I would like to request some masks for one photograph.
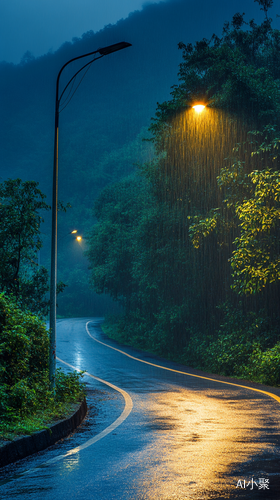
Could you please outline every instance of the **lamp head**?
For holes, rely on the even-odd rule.
[[[205,107],[205,105],[200,103],[201,104],[196,104],[193,106],[191,107],[198,113],[202,112]]]
[[[76,239],[76,240],[80,242],[82,239],[82,237],[81,236],[77,236]]]
[[[132,45],[131,44],[127,42],[120,42],[116,44],[115,44],[102,48],[98,49],[98,52],[102,55],[107,55],[111,53],[128,47]]]

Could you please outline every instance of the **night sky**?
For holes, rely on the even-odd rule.
[[[0,0],[0,61],[4,60],[18,64],[24,54],[29,51],[36,57],[57,49],[66,41],[71,41],[73,37],[80,37],[84,33],[91,30],[95,32],[101,30],[104,26],[115,23],[136,10],[140,10],[149,4],[158,3],[165,3],[158,0],[147,2],[140,0],[104,0],[100,1],[92,0]],[[186,27],[193,35],[197,24],[203,25],[207,31],[213,26],[213,32],[220,31],[225,20],[230,20],[233,14],[237,12],[245,12],[249,19],[253,17],[259,21],[263,18],[259,5],[252,0],[232,0],[228,2],[224,0],[165,0],[175,4],[182,1],[190,5],[190,15],[186,20]],[[279,0],[274,0],[274,8],[270,10],[270,15],[275,20],[273,27],[279,28],[280,18],[276,18],[276,13],[280,14]],[[209,7],[212,7],[211,14],[209,18]]]

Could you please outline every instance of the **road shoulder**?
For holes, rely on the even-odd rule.
[[[69,434],[81,424],[87,413],[87,407],[86,398],[83,401],[77,404],[73,405],[71,413],[66,419],[60,420],[50,424],[47,429],[37,432],[29,436],[24,436],[16,438],[12,441],[1,441],[0,446],[0,467],[3,467],[35,453],[44,450]]]

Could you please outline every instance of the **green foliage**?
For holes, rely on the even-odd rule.
[[[194,248],[198,249],[200,246],[203,239],[209,236],[212,232],[219,233],[220,231],[220,225],[225,223],[221,217],[218,211],[219,209],[212,209],[206,218],[201,218],[203,217],[197,215],[192,217],[190,216],[187,218],[192,221],[189,227],[189,232],[190,238],[193,244]]]
[[[0,363],[1,367],[0,382],[8,385],[13,386],[29,376],[30,373],[36,374],[38,372],[46,370],[48,365],[48,356],[49,340],[48,333],[40,320],[31,313],[23,312],[18,308],[14,301],[3,294],[0,294],[0,344],[1,348],[0,355]]]
[[[23,379],[18,382],[11,387],[8,394],[8,407],[6,412],[9,416],[11,419],[13,414],[18,412],[20,416],[27,414],[31,411],[34,410],[37,400],[35,389],[30,387],[27,380]]]
[[[257,293],[269,283],[277,282],[280,278],[280,250],[279,246],[280,192],[280,172],[270,169],[266,169],[262,171],[254,171],[248,175],[254,187],[253,197],[236,204],[236,213],[239,219],[240,231],[240,237],[236,238],[234,242],[237,248],[233,252],[231,259],[234,281],[233,288],[238,290],[239,293]]]
[[[184,350],[181,360],[198,368],[222,375],[252,380],[269,385],[280,385],[280,369],[279,365],[280,355],[280,349],[277,323],[260,314],[252,313],[244,314],[240,308],[234,308],[226,303],[222,308],[224,315],[222,324],[216,338],[204,336],[198,333],[192,334],[190,341]]]
[[[49,276],[48,271],[44,266],[40,266],[38,262],[42,243],[40,227],[44,221],[41,215],[42,211],[51,209],[43,200],[47,197],[39,190],[35,181],[28,181],[24,182],[19,179],[10,179],[0,184],[0,218],[1,222],[0,235],[0,292],[4,292],[14,297],[20,309],[26,309],[42,317],[48,315],[49,301],[46,296],[49,289]],[[57,295],[64,290],[65,284],[60,281],[57,285]],[[70,204],[65,206],[59,201],[59,210],[66,211]]]
[[[280,276],[279,271],[280,253],[278,232],[279,234],[280,198],[280,171],[269,168],[262,170],[255,170],[247,174],[243,163],[236,161],[229,167],[223,168],[217,178],[218,185],[225,195],[223,202],[226,206],[228,219],[225,219],[225,213],[220,212],[222,208],[212,209],[205,218],[198,216],[193,216],[189,230],[190,237],[195,248],[200,248],[203,238],[208,238],[212,231],[218,235],[218,241],[222,239],[224,231],[236,228],[239,234],[236,238],[232,237],[232,241],[235,246],[230,259],[232,269],[233,283],[232,288],[241,295],[255,294],[259,292],[270,283],[278,282]],[[271,153],[272,144],[264,146],[262,144],[259,150]],[[274,159],[279,158],[274,151]]]
[[[183,83],[176,87],[173,94],[177,107],[182,105],[183,98],[189,103],[203,94],[197,95],[197,88],[203,90],[204,96],[202,100],[207,101],[209,106],[225,109],[243,118],[245,125],[250,118],[263,127],[262,132],[254,131],[250,133],[257,139],[237,144],[233,151],[235,156],[233,163],[221,169],[217,178],[219,188],[224,196],[223,204],[216,208],[212,208],[205,214],[200,213],[190,217],[189,235],[195,248],[200,248],[204,239],[215,233],[218,247],[236,245],[230,257],[233,281],[232,288],[241,295],[257,294],[270,284],[279,281],[279,265],[280,261],[278,239],[279,204],[278,187],[279,180],[278,159],[279,136],[277,126],[269,123],[279,124],[279,68],[276,63],[275,54],[279,47],[280,37],[279,31],[271,28],[271,19],[267,18],[267,11],[273,2],[259,1],[266,16],[265,21],[259,26],[251,21],[247,30],[241,29],[244,24],[243,15],[235,15],[231,24],[227,23],[224,27],[223,37],[200,41],[194,46],[182,44],[184,62],[180,67],[180,78]],[[152,126],[156,141],[160,140],[162,127]],[[166,117],[159,113],[158,122],[166,121]],[[258,161],[254,164],[247,155],[251,149],[251,157]],[[265,170],[262,165],[265,160]]]
[[[162,137],[168,130],[175,114],[179,111],[187,108],[197,101],[201,101],[216,109],[220,108],[242,116],[244,120],[254,120],[260,124],[274,123],[279,115],[280,106],[279,83],[280,74],[279,69],[280,55],[279,51],[280,39],[279,30],[274,30],[271,25],[271,19],[267,19],[259,26],[252,19],[246,27],[243,14],[236,14],[231,23],[225,23],[222,38],[213,35],[210,40],[204,39],[194,44],[179,42],[179,47],[182,51],[183,61],[180,65],[179,76],[179,85],[173,85],[173,97],[171,101],[159,104],[154,122],[150,128],[154,135],[154,139],[160,152],[162,145]]]
[[[57,373],[57,379],[56,396],[50,388],[48,373],[49,343],[49,335],[44,324],[30,312],[22,312],[11,298],[2,293],[0,297],[0,423],[0,433],[5,436],[10,433],[26,432],[26,424],[31,432],[44,426],[44,419],[52,419],[64,413],[68,404],[80,400],[84,397],[84,386],[80,380],[82,374],[74,372],[66,375],[58,368]]]
[[[40,226],[43,221],[41,212],[50,208],[44,201],[45,196],[38,188],[38,183],[31,181],[23,182],[19,179],[14,180],[10,179],[0,184],[0,218],[1,222],[0,237],[0,290],[13,295],[21,307],[26,307],[37,313],[46,314],[47,304],[45,296],[48,289],[48,274],[46,268],[37,266],[37,254],[42,245],[40,234]]]
[[[58,401],[63,402],[74,402],[81,399],[85,394],[84,389],[85,385],[81,383],[81,378],[84,372],[80,372],[74,371],[66,374],[58,367],[56,374],[56,397]]]
[[[273,347],[265,350],[262,350],[260,346],[256,345],[249,359],[248,365],[241,370],[242,377],[254,380],[261,383],[275,386],[280,385],[280,344],[279,342]]]
[[[236,158],[233,163],[228,166],[222,168],[217,178],[217,183],[219,188],[223,190],[225,197],[223,201],[228,209],[234,209],[236,204],[242,200],[248,198],[252,193],[252,185],[245,170],[245,164]]]
[[[142,215],[143,208],[150,202],[146,184],[139,178],[131,176],[118,184],[114,184],[104,190],[96,201],[94,212],[99,222],[93,229],[88,240],[89,249],[87,253],[92,269],[91,279],[96,293],[109,293],[114,300],[118,300],[129,309],[135,291],[138,286],[132,276],[133,259],[136,240],[137,223]]]
[[[279,137],[279,133],[276,126],[270,125],[265,126],[262,132],[254,130],[249,132],[251,135],[260,136],[264,141],[260,144],[256,143],[258,146],[256,150],[252,152],[252,156],[257,155],[261,155],[268,154],[268,158],[273,161],[277,160],[278,156],[277,151],[279,148],[280,141]]]
[[[1,397],[0,408],[0,437],[6,439],[11,439],[22,434],[26,435],[31,434],[39,430],[46,428],[48,424],[58,419],[65,418],[71,410],[73,404],[82,401],[85,396],[85,386],[81,379],[84,374],[75,372],[68,374],[64,374],[61,369],[57,369],[56,378],[56,395],[50,388],[49,379],[47,371],[42,371],[36,378],[32,376],[26,380],[22,380],[10,388],[6,385],[0,385],[0,393]]]
[[[124,315],[119,321],[116,336],[123,341],[168,357],[178,358],[184,352],[186,361],[204,369],[238,377],[247,376],[250,365],[258,367],[250,376],[266,383],[280,383],[276,366],[278,354],[277,318],[274,323],[267,320],[278,307],[280,294],[279,277],[279,160],[277,152],[279,146],[280,76],[280,32],[272,29],[271,20],[267,18],[270,1],[259,0],[266,17],[259,27],[252,19],[245,27],[244,15],[236,14],[231,23],[226,24],[221,38],[214,36],[209,40],[204,39],[194,45],[179,44],[183,57],[179,72],[179,85],[173,86],[172,100],[159,104],[151,128],[157,156],[140,169],[142,180],[119,183],[104,191],[97,202],[95,214],[98,222],[92,233],[88,255],[92,268],[92,284],[97,292],[108,292],[125,307]],[[207,104],[205,115],[196,115],[191,106],[198,100]],[[223,312],[216,306],[228,300],[234,310]],[[235,307],[241,298],[241,310]]]

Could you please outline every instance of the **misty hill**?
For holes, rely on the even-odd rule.
[[[179,41],[187,42],[210,36],[214,31],[220,33],[224,21],[239,8],[245,9],[246,3],[252,11],[253,0],[234,2],[234,6],[221,9],[218,20],[217,12],[224,2],[193,2],[177,1],[145,6],[142,12],[136,12],[113,26],[109,25],[97,33],[89,32],[71,42],[66,42],[59,50],[36,59],[27,54],[20,65],[1,63],[0,68],[0,89],[2,128],[0,141],[1,155],[1,177],[18,176],[23,178],[39,180],[45,192],[49,192],[52,162],[55,80],[60,67],[70,58],[122,40],[132,42],[132,47],[94,63],[70,104],[61,114],[60,129],[60,164],[61,182],[69,181],[69,189],[64,185],[63,194],[71,196],[73,185],[69,176],[76,178],[75,170],[82,167],[82,171],[92,169],[104,155],[136,139],[142,128],[147,126],[155,112],[157,103],[169,98],[170,88],[177,80],[178,65],[181,59],[181,54],[177,47]],[[71,77],[77,68],[73,63],[64,73],[66,81]]]
[[[189,43],[222,31],[223,21],[229,20],[236,11],[245,11],[257,20],[263,17],[253,0],[226,2],[218,0],[212,2],[176,0],[159,4],[145,5],[142,11],[133,13],[126,19],[105,28],[97,33],[89,32],[64,44],[54,53],[49,53],[36,59],[27,53],[19,66],[3,62],[0,65],[0,91],[1,127],[0,142],[2,179],[18,177],[22,179],[39,181],[41,190],[46,194],[50,203],[53,156],[55,82],[58,71],[65,62],[74,57],[123,40],[132,43],[131,47],[103,58],[93,64],[68,106],[62,112],[60,118],[59,153],[59,198],[65,202],[70,202],[73,208],[59,216],[59,238],[76,226],[83,234],[92,226],[91,210],[94,200],[101,189],[109,183],[129,174],[135,169],[134,164],[150,158],[152,154],[151,145],[141,140],[148,135],[147,128],[159,102],[169,99],[170,87],[177,82],[178,65],[181,60],[181,53],[178,49],[179,41]],[[76,283],[80,279],[83,287],[86,281],[77,276],[85,276],[86,264],[80,252],[64,240],[60,250],[59,279]],[[79,62],[71,64],[63,74],[61,89],[80,66]],[[46,235],[46,247],[41,256],[41,264],[49,265],[49,239]],[[49,222],[47,221],[45,232],[49,235]]]

